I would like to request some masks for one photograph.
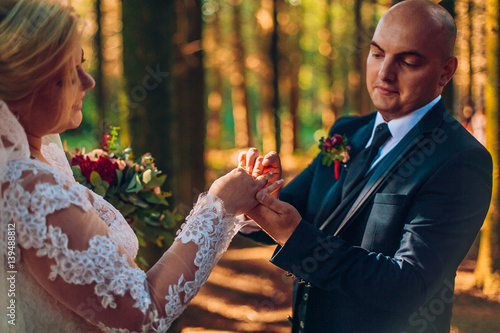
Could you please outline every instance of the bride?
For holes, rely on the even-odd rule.
[[[99,196],[75,182],[60,145],[58,133],[78,126],[82,119],[82,101],[86,91],[93,88],[95,80],[81,67],[84,60],[77,26],[79,20],[71,7],[62,5],[55,0],[2,0],[0,4],[0,244],[2,253],[0,257],[0,332],[89,332],[102,330],[108,332],[165,332],[198,291],[240,227],[234,216],[252,209],[256,205],[255,194],[268,182],[269,174],[254,179],[242,169],[236,169],[216,181],[198,200],[172,246],[146,274],[133,263],[138,247],[137,239],[121,214]],[[280,185],[275,183],[262,190],[272,192]]]

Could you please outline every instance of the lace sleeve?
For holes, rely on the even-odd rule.
[[[112,235],[108,227],[93,210],[90,197],[75,184],[66,181],[62,175],[30,171],[21,164],[11,168],[2,181],[5,190],[1,202],[1,225],[12,223],[16,225],[17,239],[23,261],[37,281],[49,294],[79,315],[107,332],[165,332],[198,291],[240,227],[233,215],[225,213],[222,201],[208,194],[201,195],[171,247],[147,273],[138,268],[125,250]],[[89,302],[89,296],[100,305],[93,311],[80,311],[82,303]]]

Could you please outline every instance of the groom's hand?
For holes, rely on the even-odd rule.
[[[246,214],[251,218],[280,245],[284,245],[289,238],[293,233],[297,226],[301,222],[301,217],[298,211],[291,205],[278,199],[267,193],[266,188],[257,193],[256,197],[260,204]]]
[[[274,173],[268,184],[272,184],[280,179],[282,173],[281,164],[279,156],[276,152],[272,151],[264,156],[259,156],[259,151],[255,148],[251,148],[246,152],[241,152],[238,158],[239,166],[243,168],[250,174],[255,178],[268,173],[272,171]],[[278,191],[274,191],[273,194],[277,199],[278,196]]]

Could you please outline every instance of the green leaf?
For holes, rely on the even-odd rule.
[[[170,229],[174,228],[177,224],[177,222],[175,216],[169,211],[164,211],[164,213],[160,221],[165,228]]]
[[[71,167],[75,180],[79,183],[84,183],[86,180],[82,173],[82,172],[79,166],[73,166]]]
[[[160,204],[166,206],[168,206],[168,203],[164,197],[160,195],[158,195],[150,191],[145,191],[147,192],[141,192],[140,194],[141,198],[142,198],[148,202],[154,204]]]
[[[104,187],[105,190],[107,191],[109,189],[110,185],[107,181],[102,181],[102,182],[101,186]]]
[[[106,190],[103,185],[98,185],[100,186],[95,187],[94,192],[99,195],[103,197],[105,196],[106,192]]]
[[[135,168],[136,167],[132,166],[128,168],[126,172],[124,181],[127,182],[128,182],[134,178],[135,172]]]
[[[136,177],[133,177],[126,190],[126,192],[133,193],[137,193],[142,189],[142,185],[140,181],[139,177],[136,173],[135,176]]]
[[[124,177],[124,176],[123,172],[117,169],[116,171],[117,179],[117,185],[119,186],[121,184]]]
[[[92,171],[91,175],[90,176],[90,180],[91,184],[95,187],[99,187],[102,183],[102,181],[101,177],[96,171]]]
[[[162,231],[161,234],[162,237],[163,235],[163,240],[164,244],[169,246],[173,243],[175,238],[174,237],[172,234],[166,231]]]
[[[71,167],[73,174],[75,177],[79,176],[83,176],[82,171],[81,173],[81,168],[78,166],[76,165]]]
[[[138,237],[139,246],[142,247],[146,247],[147,244],[146,243],[144,239],[140,237]],[[146,263],[147,264],[144,259],[141,256],[142,261],[143,259],[145,264]]]
[[[144,216],[144,219],[147,225],[154,227],[160,227],[161,225],[160,221],[159,221],[156,219],[148,216]]]
[[[133,194],[129,196],[128,199],[133,205],[144,208],[149,208],[149,204],[146,202],[140,199],[136,194]]]
[[[150,189],[152,189],[156,187],[160,187],[165,181],[167,177],[167,175],[155,175],[145,186],[145,188]]]
[[[127,204],[120,201],[115,206],[116,210],[117,208],[123,216],[126,217],[135,211],[136,211],[137,207],[132,205]]]

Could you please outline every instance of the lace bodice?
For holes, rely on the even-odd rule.
[[[20,154],[4,163],[0,175],[0,225],[3,231],[0,240],[2,249],[14,249],[2,253],[3,270],[11,279],[6,288],[16,287],[6,304],[14,300],[16,305],[14,327],[9,320],[6,327],[12,331],[41,332],[91,332],[100,329],[107,332],[165,332],[198,291],[240,227],[232,215],[225,213],[222,202],[217,198],[207,194],[201,195],[171,247],[147,273],[138,268],[132,260],[137,252],[137,240],[121,214],[100,197],[74,181],[61,165],[57,168],[26,158],[27,147],[20,147]],[[0,144],[7,148],[11,143],[6,135],[0,135]],[[5,109],[0,101],[0,120]],[[10,247],[13,237],[18,246]],[[5,314],[0,323],[5,326]]]

